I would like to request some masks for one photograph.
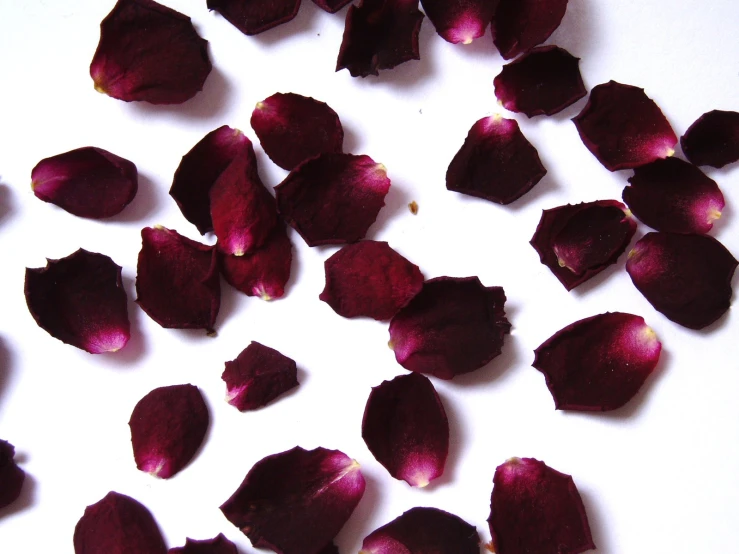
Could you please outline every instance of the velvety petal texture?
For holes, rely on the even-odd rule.
[[[118,0],[114,8],[102,22],[100,40],[90,67],[90,73],[97,90],[115,98],[126,101],[144,101],[154,104],[176,104],[184,102],[199,92],[212,68],[207,51],[207,42],[198,35],[189,17],[151,0]]]
[[[269,456],[260,461],[249,471],[240,487],[220,508],[226,518],[244,532],[256,548],[268,548],[279,554],[317,554],[323,551],[343,527],[364,493],[365,481],[359,469],[359,464],[339,451],[320,448],[309,451],[296,447],[288,451]]]
[[[505,316],[504,306],[506,298],[502,287],[484,287],[478,277],[457,278],[449,277],[439,277],[426,282],[420,292],[394,316],[390,323],[390,347],[394,350],[396,359],[403,367],[411,371],[433,375],[442,379],[451,379],[455,376],[478,369],[500,354],[505,335],[509,333],[511,326]]]
[[[255,35],[292,20],[297,15],[300,5],[300,0],[207,0],[207,8],[218,12],[241,32],[247,35]]]
[[[121,268],[107,256],[80,249],[69,256],[58,260],[49,260],[45,268],[26,269],[25,280],[25,297],[30,312],[39,326],[55,338],[93,354],[116,352],[126,345],[130,337],[130,327],[127,308],[127,299],[121,277]]]
[[[238,554],[238,550],[235,544],[228,540],[222,533],[216,537],[208,540],[194,540],[187,537],[185,546],[181,547],[171,548],[167,554]]]
[[[351,0],[312,0],[315,4],[325,11],[329,13],[335,13],[348,4],[351,3]]]
[[[483,36],[500,0],[421,0],[421,4],[425,13],[433,24],[438,34],[447,41],[455,44],[460,43],[469,44],[475,39]]]
[[[732,292],[731,281],[738,262],[730,252],[717,240],[708,236],[653,232],[646,235],[638,241],[630,253],[626,268],[634,284],[654,308],[676,323],[692,329],[700,329],[713,323],[727,311],[731,303]]]
[[[10,505],[17,500],[20,495],[25,478],[25,472],[16,463],[14,459],[15,453],[15,449],[13,445],[6,441],[0,439],[0,509]]]
[[[559,26],[566,12],[567,0],[500,0],[493,16],[491,25],[493,40],[501,55],[505,59],[511,59],[530,50],[545,41]]]
[[[446,173],[446,189],[485,199],[500,204],[509,204],[527,192],[543,178],[546,171],[539,158],[537,150],[524,136],[515,120],[503,118],[497,115],[478,120],[470,130],[464,143],[451,162]]]
[[[691,163],[701,166],[706,165],[718,168],[739,161],[739,112],[731,111],[714,110],[704,114],[691,125],[680,140],[683,152]]]

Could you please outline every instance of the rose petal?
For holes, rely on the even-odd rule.
[[[334,153],[325,153],[303,163],[290,173],[283,182],[275,187],[278,208],[281,215],[303,238],[309,246],[351,243],[362,239],[384,205],[384,199],[390,188],[385,166],[374,162],[369,156]]]
[[[669,123],[655,102],[648,97],[641,88],[610,81],[592,89],[588,102],[579,115],[572,119],[583,142],[604,167],[612,171],[637,167],[673,155],[677,138]]]
[[[138,257],[136,288],[138,305],[155,321],[166,328],[204,329],[212,333],[220,305],[220,283],[216,248],[198,243],[180,235],[175,231],[158,226],[142,230],[142,248]]]
[[[496,554],[578,554],[595,548],[583,504],[572,477],[554,470],[542,462],[531,458],[512,458],[496,468],[491,503],[491,512],[488,521]]]
[[[97,90],[115,98],[127,101],[144,101],[154,104],[179,104],[191,98],[202,89],[205,80],[212,69],[207,50],[207,42],[198,35],[189,17],[151,0],[118,0],[114,8],[101,23],[101,37],[90,67],[90,73]]]
[[[739,160],[739,112],[714,110],[704,114],[691,125],[680,140],[683,152],[690,162],[696,165],[706,165],[719,168]]]
[[[494,43],[504,59],[511,59],[530,50],[547,39],[559,26],[564,16],[567,5],[567,0],[500,0],[493,16],[491,26]]]
[[[332,14],[335,13],[348,4],[351,3],[351,0],[312,0],[315,4],[325,11]]]
[[[440,277],[426,282],[420,292],[394,316],[390,323],[390,346],[394,350],[396,359],[403,367],[411,371],[433,375],[442,379],[451,379],[457,375],[473,371],[483,366],[501,353],[504,335],[510,333],[510,324],[505,317],[504,306],[506,298],[502,287],[484,287],[477,277],[460,278]]]
[[[446,189],[481,198],[501,204],[509,204],[527,192],[542,179],[547,172],[540,161],[537,151],[524,136],[515,120],[501,118],[497,115],[478,120],[470,130],[464,143],[451,162],[446,173]]]
[[[168,554],[239,554],[236,545],[227,539],[222,533],[210,540],[194,540],[187,537],[185,546],[173,548],[169,549]]]
[[[319,554],[339,554],[339,551],[336,545],[332,542],[326,546],[326,547],[321,550]]]
[[[451,43],[458,43],[469,44],[475,39],[484,35],[485,31],[493,16],[499,0],[457,0],[453,2],[446,0],[420,0],[425,13],[434,26],[438,34],[445,40]]]
[[[227,402],[241,411],[259,409],[286,392],[299,385],[297,378],[297,367],[294,361],[276,350],[253,341],[234,360],[226,363],[222,378],[227,384]]]
[[[49,260],[45,268],[26,269],[25,280],[25,297],[30,312],[39,326],[55,338],[93,354],[118,351],[126,345],[130,337],[130,326],[128,318],[126,294],[122,284],[121,273],[122,268],[114,263],[108,256],[80,249],[69,256],[58,260]]]
[[[300,5],[300,0],[207,0],[207,8],[218,12],[241,32],[247,35],[255,35],[261,33],[291,20],[297,15]]]
[[[297,447],[288,451],[269,456],[260,461],[249,471],[240,487],[220,508],[228,520],[242,530],[256,548],[268,548],[279,554],[317,554],[327,547],[346,522],[364,493],[365,483],[358,463],[339,451],[320,448],[310,451]]]
[[[379,75],[379,70],[393,68],[409,60],[419,60],[420,56],[418,39],[421,25],[424,15],[418,9],[418,0],[361,0],[359,4],[351,6],[347,12],[344,34],[337,61],[336,71],[347,68],[353,77],[360,76]]]
[[[15,453],[15,449],[13,445],[6,441],[0,439],[0,509],[4,508],[17,500],[20,495],[25,478],[25,472],[16,463],[14,459]]]
[[[664,314],[669,319],[690,329],[700,329],[714,322],[726,312],[730,306],[732,293],[731,280],[738,262],[721,243],[712,237],[701,235],[687,235],[653,232],[646,235],[637,243],[629,254],[626,269],[636,287],[656,310]]]
[[[623,199],[637,218],[654,229],[667,232],[705,234],[712,229],[714,221],[718,220],[725,205],[724,198],[717,184],[693,165],[677,158],[667,158],[636,168],[632,177],[628,180],[631,186],[627,186],[623,192]]]

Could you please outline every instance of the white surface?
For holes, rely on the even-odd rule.
[[[360,461],[368,483],[366,495],[337,540],[342,554],[358,552],[363,536],[415,505],[438,506],[475,524],[484,543],[490,539],[486,523],[494,468],[510,456],[533,456],[574,477],[585,502],[598,551],[604,554],[733,552],[739,542],[739,363],[739,321],[735,308],[705,332],[687,331],[658,314],[634,288],[620,263],[568,294],[528,245],[542,209],[572,202],[619,197],[630,171],[611,174],[584,148],[570,119],[583,107],[585,99],[553,118],[515,117],[550,171],[542,183],[512,206],[504,207],[445,191],[445,169],[474,121],[498,109],[491,82],[503,63],[486,36],[467,47],[446,44],[426,20],[421,31],[421,59],[364,81],[334,70],[346,9],[331,17],[304,0],[298,19],[257,37],[247,37],[205,7],[205,0],[169,0],[164,3],[191,16],[202,36],[209,40],[214,69],[202,93],[183,106],[163,108],[124,103],[95,93],[87,70],[99,37],[99,21],[111,10],[113,0],[0,0],[0,67],[3,75],[0,109],[1,297],[0,437],[13,443],[28,477],[21,503],[0,517],[0,551],[13,553],[72,552],[72,532],[85,507],[114,490],[136,497],[153,512],[170,547],[224,533],[245,552],[253,552],[248,540],[218,511],[256,460],[294,446],[338,448]],[[264,184],[274,187],[285,175],[264,156],[248,123],[254,103],[277,91],[291,91],[325,100],[339,113],[346,131],[345,151],[365,153],[387,166],[393,186],[370,238],[385,240],[419,266],[427,277],[479,275],[485,285],[503,285],[508,296],[507,311],[514,327],[501,356],[482,370],[450,382],[434,381],[448,411],[454,441],[444,478],[423,491],[390,478],[367,450],[360,436],[361,417],[370,387],[404,372],[387,347],[387,324],[342,319],[316,298],[323,287],[322,262],[335,248],[308,248],[294,232],[294,275],[285,298],[271,303],[239,295],[225,286],[215,340],[200,332],[163,330],[131,302],[132,340],[116,355],[92,356],[51,338],[32,321],[22,294],[24,269],[84,248],[110,255],[122,268],[131,301],[142,226],[158,223],[200,239],[167,194],[179,158],[209,131],[225,123],[242,129],[256,144]],[[582,58],[581,69],[588,88],[611,79],[645,88],[681,135],[698,116],[712,108],[739,110],[738,2],[572,0],[562,25],[550,40]],[[567,323],[610,309],[642,314],[664,343],[660,367],[635,400],[614,415],[556,413],[542,375],[530,367],[534,348]],[[120,215],[105,223],[80,219],[33,197],[29,171],[40,159],[84,145],[100,146],[137,163],[141,176],[139,197]],[[212,426],[201,451],[192,464],[170,481],[159,481],[135,469],[127,423],[134,404],[153,387],[190,382],[201,388],[211,409]],[[258,413],[242,414],[224,402],[223,362],[234,358],[252,339],[274,347],[299,362],[301,387]],[[739,165],[708,172],[724,190],[728,207],[713,234],[739,255]],[[414,217],[405,206],[416,199],[420,212]]]

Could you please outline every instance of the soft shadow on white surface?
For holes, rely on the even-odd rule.
[[[362,539],[375,530],[369,527],[368,522],[373,520],[380,498],[379,491],[381,485],[376,481],[375,477],[367,472],[362,472],[365,482],[365,492],[356,508],[347,522],[336,537],[335,544],[340,545],[349,542],[353,544],[357,543],[361,544]],[[341,547],[340,552],[344,551]]]
[[[597,549],[588,551],[589,552],[596,552],[599,554],[616,554],[615,550],[608,540],[609,538],[603,518],[596,496],[578,486],[578,490],[584,505],[593,541]]]
[[[400,184],[389,175],[391,181],[391,185],[388,193],[385,198],[385,205],[379,212],[376,221],[370,226],[365,238],[374,239],[378,233],[382,232],[389,221],[399,216],[408,211],[408,205],[412,199],[407,195],[406,190],[402,183]]]
[[[14,361],[14,355],[7,345],[6,339],[0,336],[0,406],[2,405],[5,395],[15,372]]]
[[[146,356],[148,349],[147,340],[141,330],[141,317],[148,317],[138,305],[135,301],[136,297],[135,286],[135,279],[123,275],[122,279],[124,288],[127,295],[127,302],[128,316],[130,324],[130,338],[126,346],[117,352],[97,355],[102,356],[114,366],[124,369],[127,369],[135,365]]]
[[[26,472],[20,495],[13,503],[0,510],[0,523],[14,515],[33,506],[36,500],[37,483],[34,477]],[[26,457],[16,449],[15,461],[21,469],[25,469],[24,464]]]
[[[162,191],[158,190],[159,186],[148,176],[139,172],[138,175],[138,190],[136,195],[132,202],[124,208],[122,212],[105,220],[110,222],[131,223],[142,222],[148,218],[153,216],[160,211],[162,204],[161,199]]]
[[[12,216],[15,210],[15,203],[10,186],[0,181],[0,225],[1,225]]]
[[[437,390],[446,414],[449,426],[449,446],[448,455],[442,475],[438,478],[430,482],[426,489],[430,492],[440,488],[455,484],[460,460],[465,445],[470,439],[466,431],[460,410],[456,406],[454,400],[455,396],[442,393]]]

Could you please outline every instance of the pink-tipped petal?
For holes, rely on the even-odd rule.
[[[335,13],[348,4],[351,3],[351,0],[312,0],[315,4],[325,11],[332,14]]]
[[[565,14],[567,6],[567,0],[500,0],[493,16],[491,26],[493,40],[501,55],[505,59],[511,59],[530,50],[545,41],[559,26]]]
[[[343,527],[364,493],[365,483],[358,463],[339,451],[320,448],[309,451],[296,447],[288,451],[266,457],[255,464],[237,490],[220,508],[226,518],[248,536],[254,547],[271,549],[278,554],[320,554]]]
[[[116,352],[126,345],[130,337],[130,328],[127,309],[127,299],[121,277],[121,267],[115,264],[108,256],[80,249],[69,256],[58,260],[48,260],[46,268],[26,269],[25,282],[25,297],[30,312],[39,326],[55,338],[93,354]]]
[[[291,20],[297,15],[300,5],[300,0],[207,0],[207,8],[218,12],[228,21],[240,31],[247,35],[255,35],[266,31]]]
[[[701,166],[706,165],[718,168],[739,161],[739,112],[714,110],[704,114],[690,126],[680,140],[683,152],[691,163]]]
[[[426,15],[433,24],[438,34],[445,40],[451,43],[469,44],[475,39],[483,36],[493,16],[499,0],[421,0],[421,4]]]
[[[222,533],[214,538],[207,540],[194,540],[187,537],[185,546],[181,547],[171,548],[167,554],[238,554],[238,550],[235,544],[227,539]]]
[[[15,453],[15,449],[13,445],[6,441],[0,439],[0,509],[10,505],[17,500],[20,495],[25,478],[25,472],[16,463],[14,459]]]

